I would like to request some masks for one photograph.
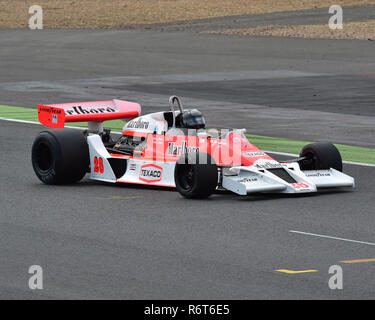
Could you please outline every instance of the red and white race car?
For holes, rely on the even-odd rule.
[[[340,153],[332,143],[316,143],[305,146],[302,150],[299,158],[284,162],[277,161],[249,142],[244,134],[245,130],[206,130],[204,116],[196,109],[184,110],[179,97],[173,96],[170,99],[170,110],[141,116],[141,106],[136,103],[118,100],[38,106],[38,115],[40,123],[55,129],[41,132],[35,139],[32,149],[32,163],[35,173],[41,181],[47,184],[67,184],[77,182],[89,172],[91,179],[115,183],[125,183],[160,186],[176,188],[182,196],[189,198],[202,198],[210,196],[218,189],[225,189],[241,195],[257,192],[298,193],[316,192],[318,188],[335,187],[355,187],[354,179],[342,172],[342,161]],[[122,136],[116,138],[103,128],[103,120],[122,119],[127,121],[123,129]],[[88,130],[83,131],[64,127],[65,122],[88,121]],[[178,109],[174,110],[177,103]]]

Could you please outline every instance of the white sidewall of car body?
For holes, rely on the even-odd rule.
[[[99,135],[90,135],[87,139],[89,147],[91,169],[90,174],[90,179],[115,183],[115,182],[128,183],[169,187],[175,187],[174,174],[176,163],[174,162],[164,162],[150,161],[129,157],[119,158],[111,156],[106,149]],[[108,160],[112,158],[117,159],[125,159],[124,164],[126,168],[125,174],[121,177],[117,179]],[[102,159],[103,170],[98,170],[95,163],[95,159]]]

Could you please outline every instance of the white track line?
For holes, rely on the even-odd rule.
[[[13,119],[0,117],[0,120],[8,121],[13,122],[24,123],[31,124],[35,124],[42,125],[38,122],[29,121],[23,120]]]
[[[331,239],[343,241],[364,244],[375,246],[375,243],[366,242],[362,241],[355,240],[342,238],[329,236],[325,235],[311,233],[299,231],[293,230],[289,230],[289,232],[294,233],[305,235],[308,235],[318,237]]]
[[[343,163],[351,165],[365,166],[368,167],[375,167],[375,165],[374,164],[362,163],[347,161],[343,161]]]
[[[23,120],[13,119],[0,117],[0,120],[22,123],[31,124],[42,125],[38,122]],[[343,161],[343,163],[353,165],[363,166],[370,167],[375,167],[375,164],[363,163],[347,161]],[[289,153],[270,151],[268,151],[264,150],[265,153],[269,153],[279,155],[295,157],[297,157],[300,155]],[[70,128],[75,128],[83,130],[87,129],[86,128],[70,126],[64,126]],[[121,132],[113,131],[111,131],[112,133],[117,134],[122,134]]]

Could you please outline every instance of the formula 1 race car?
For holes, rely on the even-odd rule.
[[[253,145],[247,140],[244,129],[208,130],[204,118],[198,109],[184,109],[179,98],[173,95],[169,100],[170,110],[140,116],[141,106],[136,103],[118,100],[38,106],[38,118],[41,123],[55,129],[41,132],[36,138],[32,148],[32,163],[35,173],[41,181],[47,184],[68,184],[78,182],[89,172],[91,179],[115,183],[126,183],[170,187],[176,188],[181,195],[188,198],[206,198],[219,189],[229,190],[240,195],[258,192],[271,193],[307,193],[316,192],[318,188],[345,187],[354,187],[354,178],[342,173],[342,161],[340,153],[333,144],[321,142],[307,145],[302,150],[298,158],[283,162],[277,161]],[[122,135],[116,138],[109,130],[103,129],[103,120],[121,119],[128,121],[124,126]],[[65,122],[79,122],[88,121],[88,130],[64,128]],[[174,110],[177,103],[178,110]]]

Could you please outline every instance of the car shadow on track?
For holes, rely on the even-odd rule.
[[[244,201],[267,201],[289,199],[307,198],[316,197],[322,197],[331,195],[336,194],[348,194],[354,191],[351,189],[321,189],[317,192],[311,193],[291,194],[273,193],[266,194],[268,193],[256,193],[250,194],[246,196],[241,196],[234,194],[229,191],[221,190],[216,192],[215,195],[220,195],[220,197],[215,197],[215,200],[219,200],[221,199],[226,200],[230,199]]]
[[[276,193],[255,193],[245,196],[241,196],[227,190],[217,190],[211,197],[203,199],[186,199],[179,195],[175,188],[155,186],[151,185],[143,185],[127,183],[113,183],[91,180],[87,178],[75,184],[55,185],[46,185],[36,182],[32,183],[33,186],[39,188],[43,188],[47,187],[53,189],[51,190],[62,189],[66,190],[69,188],[73,188],[77,190],[76,188],[82,188],[82,189],[95,187],[108,188],[115,188],[137,190],[141,191],[144,190],[150,190],[168,192],[174,192],[181,200],[196,201],[226,201],[230,200],[237,201],[267,201],[289,199],[320,197],[328,196],[334,194],[347,194],[353,192],[353,189],[348,188],[336,189],[321,189],[315,193],[288,194]]]

